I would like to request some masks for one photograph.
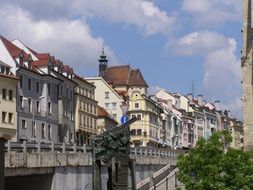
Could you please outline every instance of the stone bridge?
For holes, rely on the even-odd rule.
[[[91,147],[83,146],[60,144],[31,144],[24,141],[23,144],[6,142],[5,165],[6,190],[13,189],[26,190],[30,190],[34,189],[39,190],[79,190],[83,189],[92,190],[92,162]],[[175,170],[177,155],[184,152],[177,150],[151,148],[143,147],[135,148],[131,148],[130,158],[135,161],[135,176],[137,185],[137,189],[142,190],[154,188],[166,178],[166,176]],[[108,178],[106,165],[104,165],[102,169],[102,189],[106,190],[106,183]],[[168,186],[169,188],[170,181],[162,182]],[[172,186],[175,187],[174,182]]]

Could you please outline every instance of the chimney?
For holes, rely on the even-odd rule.
[[[198,104],[201,106],[203,106],[203,95],[198,95],[197,98]]]
[[[220,111],[220,102],[221,101],[217,100],[214,102],[215,109],[218,111]]]
[[[191,103],[193,99],[193,97],[192,93],[189,93],[188,95],[187,93],[187,97],[190,101]]]
[[[176,109],[180,109],[180,103],[181,105],[180,99],[179,95],[178,97],[177,95],[176,98],[175,105]]]
[[[172,101],[173,100],[169,99],[167,101],[167,108],[170,110],[172,110]]]

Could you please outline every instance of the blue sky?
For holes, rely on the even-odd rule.
[[[43,0],[39,1],[29,0],[1,0],[0,14],[1,18],[0,25],[1,34],[11,40],[17,38],[36,50],[42,52],[49,52],[74,68],[77,73],[83,76],[97,76],[98,58],[104,43],[106,53],[109,58],[109,65],[131,64],[133,68],[140,68],[150,87],[149,91],[153,93],[160,88],[164,88],[171,92],[186,94],[190,92],[193,80],[195,85],[195,95],[202,94],[207,101],[222,100],[222,109],[230,109],[234,116],[241,117],[241,87],[240,52],[242,43],[240,30],[242,26],[242,14],[241,1],[235,0],[127,0],[53,0]]]

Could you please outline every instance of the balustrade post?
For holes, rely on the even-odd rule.
[[[83,144],[83,153],[86,153],[87,152],[86,148],[86,144]]]
[[[137,148],[135,146],[134,150],[134,154],[137,155]]]
[[[140,155],[143,155],[143,152],[141,147],[140,150]]]
[[[161,157],[164,157],[164,151],[162,149],[161,153]]]
[[[23,143],[23,153],[27,153],[26,140],[24,140]]]
[[[145,152],[145,156],[147,156],[148,155],[148,151],[146,147],[144,154]]]
[[[77,152],[77,145],[78,144],[74,143],[73,150],[74,154],[78,153]]]
[[[38,140],[37,147],[37,152],[38,154],[41,153],[41,145],[39,141]]]
[[[10,153],[11,151],[11,142],[12,141],[8,140],[7,145],[7,152]]]
[[[62,153],[66,153],[66,146],[64,142],[62,145]]]
[[[54,153],[54,143],[55,142],[51,141],[51,152]]]

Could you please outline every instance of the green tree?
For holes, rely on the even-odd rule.
[[[178,174],[178,178],[185,186],[187,190],[245,190],[253,190],[253,163],[249,154],[241,150],[237,150],[229,148],[232,138],[228,131],[223,131],[221,132],[215,132],[208,140],[202,139],[198,141],[196,147],[190,150],[187,154],[179,156],[177,166],[179,170]]]

